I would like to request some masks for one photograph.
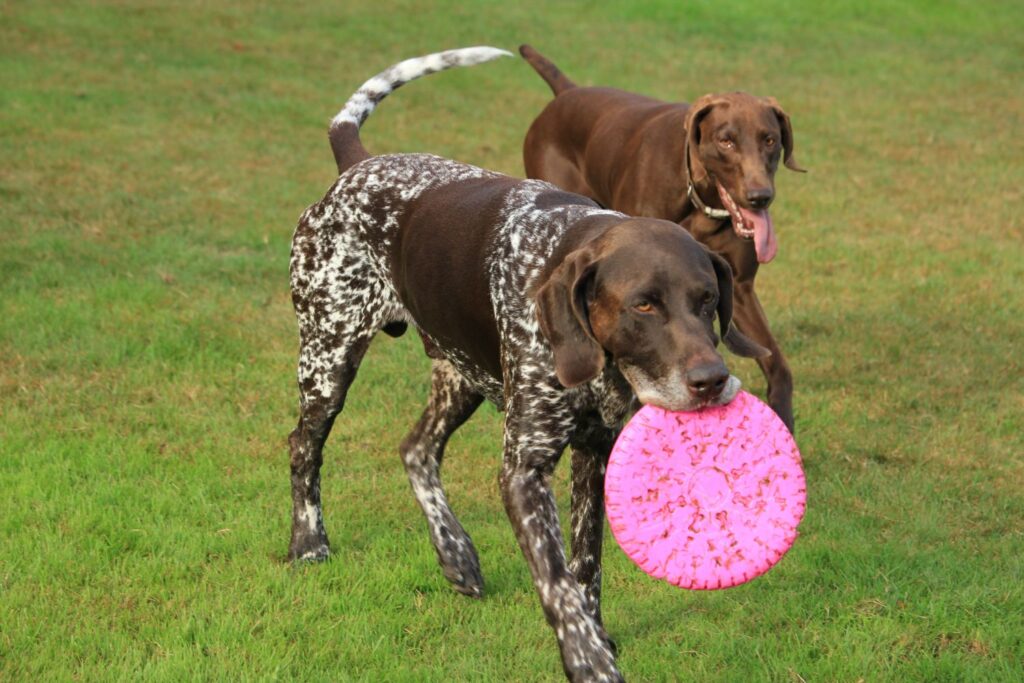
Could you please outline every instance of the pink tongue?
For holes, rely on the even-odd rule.
[[[753,238],[758,261],[762,263],[768,263],[776,256],[778,245],[771,218],[767,210],[753,211],[737,206],[747,228],[753,228],[754,232]]]
[[[747,230],[753,229],[754,233],[753,239],[758,261],[762,263],[767,263],[774,259],[778,248],[771,218],[767,210],[757,211],[749,210],[738,206],[721,184],[716,182],[717,189],[724,205],[732,216],[735,223],[738,211]]]

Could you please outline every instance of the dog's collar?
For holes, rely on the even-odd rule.
[[[731,215],[726,209],[715,209],[708,206],[701,200],[692,182],[688,182],[687,196],[693,204],[707,216],[714,219],[730,219]]]
[[[692,180],[692,174],[690,162],[690,154],[689,135],[687,132],[687,140],[684,148],[685,166],[687,177],[687,197],[694,205],[698,209],[710,218],[718,220],[727,219],[731,219],[731,215],[726,209],[715,209],[708,206],[701,200]]]

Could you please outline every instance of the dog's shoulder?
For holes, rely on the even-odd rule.
[[[525,180],[516,184],[504,197],[505,207],[500,233],[505,237],[500,241],[508,251],[503,255],[508,263],[535,264],[538,259],[547,260],[560,240],[573,225],[583,218],[594,215],[606,215],[623,216],[618,212],[607,210],[589,198],[562,190],[549,182],[538,180]]]

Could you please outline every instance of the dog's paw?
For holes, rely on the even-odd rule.
[[[296,563],[315,563],[327,561],[330,557],[330,553],[329,549],[325,544],[315,548],[303,551],[290,551],[288,557],[289,561]]]
[[[602,682],[616,682],[624,680],[616,665],[617,647],[604,629],[597,621],[590,618],[569,618],[555,630],[559,637],[563,664],[567,677],[573,681]]]
[[[483,595],[483,577],[475,551],[468,556],[464,554],[456,557],[455,562],[447,563],[439,558],[445,578],[451,583],[454,590],[461,594],[480,599]]]
[[[483,598],[483,589],[482,580],[477,583],[452,581],[452,586],[456,592],[474,598]]]
[[[575,683],[624,683],[625,680],[622,675],[613,664],[611,665],[588,666],[572,671],[566,671],[567,678]]]
[[[310,563],[326,561],[330,556],[329,542],[324,534],[293,533],[288,554],[288,560],[294,563]]]

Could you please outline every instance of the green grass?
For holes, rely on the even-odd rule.
[[[326,520],[336,556],[324,565],[294,568],[285,563],[290,506],[285,438],[297,417],[294,372],[297,337],[287,291],[288,246],[296,218],[334,179],[325,125],[359,83],[399,59],[460,45],[533,43],[580,83],[615,85],[665,98],[689,100],[712,90],[742,89],[777,97],[794,119],[797,157],[810,174],[779,173],[780,257],[759,276],[761,297],[795,372],[798,436],[808,476],[808,511],[796,546],[776,569],[750,584],[723,592],[687,593],[648,579],[608,542],[604,615],[631,681],[1007,681],[1024,679],[1024,296],[1024,170],[1024,15],[1010,2],[728,2],[428,3],[411,0],[285,3],[7,2],[0,5],[0,499],[0,680],[560,680],[557,652],[499,501],[500,415],[487,406],[453,439],[444,468],[450,499],[480,549],[488,596],[476,602],[452,593],[442,576],[395,450],[426,396],[427,365],[414,338],[375,342],[327,448],[324,481]],[[549,97],[546,87],[522,61],[506,60],[418,81],[388,99],[364,129],[371,151],[430,151],[519,175],[521,136]],[[730,359],[748,387],[763,393],[764,382],[749,361]],[[567,498],[564,465],[556,485],[561,502]]]

